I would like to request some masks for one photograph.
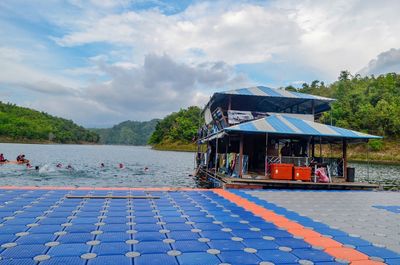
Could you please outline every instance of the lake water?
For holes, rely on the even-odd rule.
[[[194,170],[194,154],[187,152],[156,151],[148,147],[97,145],[54,145],[0,144],[0,151],[10,160],[14,160],[18,154],[24,153],[31,162],[32,166],[39,166],[41,170],[29,169],[22,165],[0,165],[0,186],[6,185],[25,186],[75,186],[80,187],[84,186],[99,187],[196,187],[196,181],[192,175]],[[356,168],[356,180],[366,182],[391,184],[400,186],[400,166],[395,166],[372,164],[349,163]],[[56,168],[57,163],[62,163],[62,168]],[[119,167],[120,162],[125,166],[121,170]],[[73,169],[66,169],[66,165],[71,165]],[[105,168],[100,167],[100,163],[105,163]]]
[[[54,145],[0,144],[0,151],[10,160],[14,160],[19,153],[24,153],[31,162],[32,166],[38,165],[41,169],[37,171],[21,165],[0,165],[0,185],[37,186],[64,186],[129,187],[196,187],[195,178],[188,176],[194,172],[194,159],[192,153],[180,152],[159,151],[153,150],[148,147],[97,145]],[[59,162],[63,165],[62,169],[55,167]],[[119,169],[119,163],[123,164],[125,168]],[[72,170],[65,169],[69,165],[73,166]],[[105,168],[100,167],[100,163],[105,163]]]

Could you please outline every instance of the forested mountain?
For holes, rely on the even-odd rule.
[[[400,138],[400,75],[395,73],[390,73],[376,77],[372,76],[363,77],[359,75],[352,76],[349,72],[343,71],[336,82],[326,85],[322,82],[316,80],[309,84],[303,84],[302,88],[286,87],[289,90],[329,97],[337,99],[332,105],[332,111],[324,113],[320,120],[329,124],[332,117],[333,125],[384,136],[385,138],[396,139]]]
[[[135,121],[126,121],[112,127],[113,128],[99,129],[90,129],[92,130],[100,135],[100,143],[105,144],[110,144],[133,145],[146,145],[151,135],[155,129],[156,125],[158,121],[156,118],[152,120],[143,122]]]
[[[97,134],[77,125],[70,120],[52,116],[46,113],[22,107],[17,106],[13,104],[0,102],[0,138],[7,141],[26,142],[45,142],[68,143],[76,143],[89,142],[96,143],[99,138]]]
[[[182,109],[167,116],[156,124],[155,130],[151,136],[148,143],[157,146],[161,148],[171,146],[172,149],[181,149],[179,148],[174,148],[180,145],[191,145],[192,140],[194,136],[196,136],[199,126],[203,124],[203,117],[199,114],[201,114],[201,109],[196,106],[192,106],[186,109]],[[192,150],[192,145],[187,148]]]

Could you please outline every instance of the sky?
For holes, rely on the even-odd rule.
[[[0,4],[0,101],[13,103],[72,120],[86,127],[109,127],[126,120],[137,120],[142,121],[163,117],[172,112],[193,105],[203,106],[214,92],[224,90],[260,85],[278,88],[290,85],[299,86],[303,83],[318,80],[328,83],[335,82],[341,70],[347,70],[354,74],[377,75],[389,72],[400,72],[400,21],[398,17],[400,1],[352,0],[321,1],[291,0],[268,1],[246,0],[199,1],[181,0],[170,1],[152,0],[44,0],[40,1],[2,0]]]

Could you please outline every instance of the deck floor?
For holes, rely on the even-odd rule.
[[[284,208],[274,208],[271,204],[263,205],[264,200],[253,202],[254,197],[241,191],[209,190],[192,190],[170,191],[165,190],[97,189],[25,189],[0,189],[0,264],[70,264],[95,265],[99,264],[138,265],[144,264],[183,265],[233,264],[237,265],[254,264],[268,265],[273,264],[316,264],[320,265],[343,264],[346,260],[355,264],[386,264],[400,264],[400,255],[391,250],[370,245],[368,249],[353,249],[344,246],[335,241],[333,235],[339,230],[332,228],[321,233],[311,231],[297,223],[300,216],[293,213],[283,219]],[[149,199],[115,198],[67,198],[66,195],[81,196],[153,196]],[[328,240],[325,236],[331,234],[333,239],[327,248],[321,247],[318,242]],[[344,232],[349,241],[354,238]]]

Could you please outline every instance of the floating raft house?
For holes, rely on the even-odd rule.
[[[198,172],[207,178],[213,178],[213,184],[229,187],[234,187],[224,184],[240,184],[241,180],[246,188],[252,183],[259,185],[253,187],[278,187],[291,185],[316,188],[363,188],[361,183],[355,184],[349,182],[354,182],[354,169],[348,169],[347,148],[348,144],[357,143],[366,143],[371,139],[381,139],[381,137],[317,122],[323,113],[330,110],[330,105],[334,99],[266,87],[258,86],[215,93],[205,107],[203,111],[205,123],[200,129],[198,135],[198,147],[197,160]],[[326,185],[318,185],[320,167],[328,179]],[[292,171],[292,175],[284,176],[278,174],[285,171]],[[377,188],[377,185],[365,184],[364,188]],[[282,169],[291,165],[291,169]],[[300,174],[299,180],[295,178]],[[288,183],[276,181],[283,180]],[[339,157],[338,150],[342,153]]]

